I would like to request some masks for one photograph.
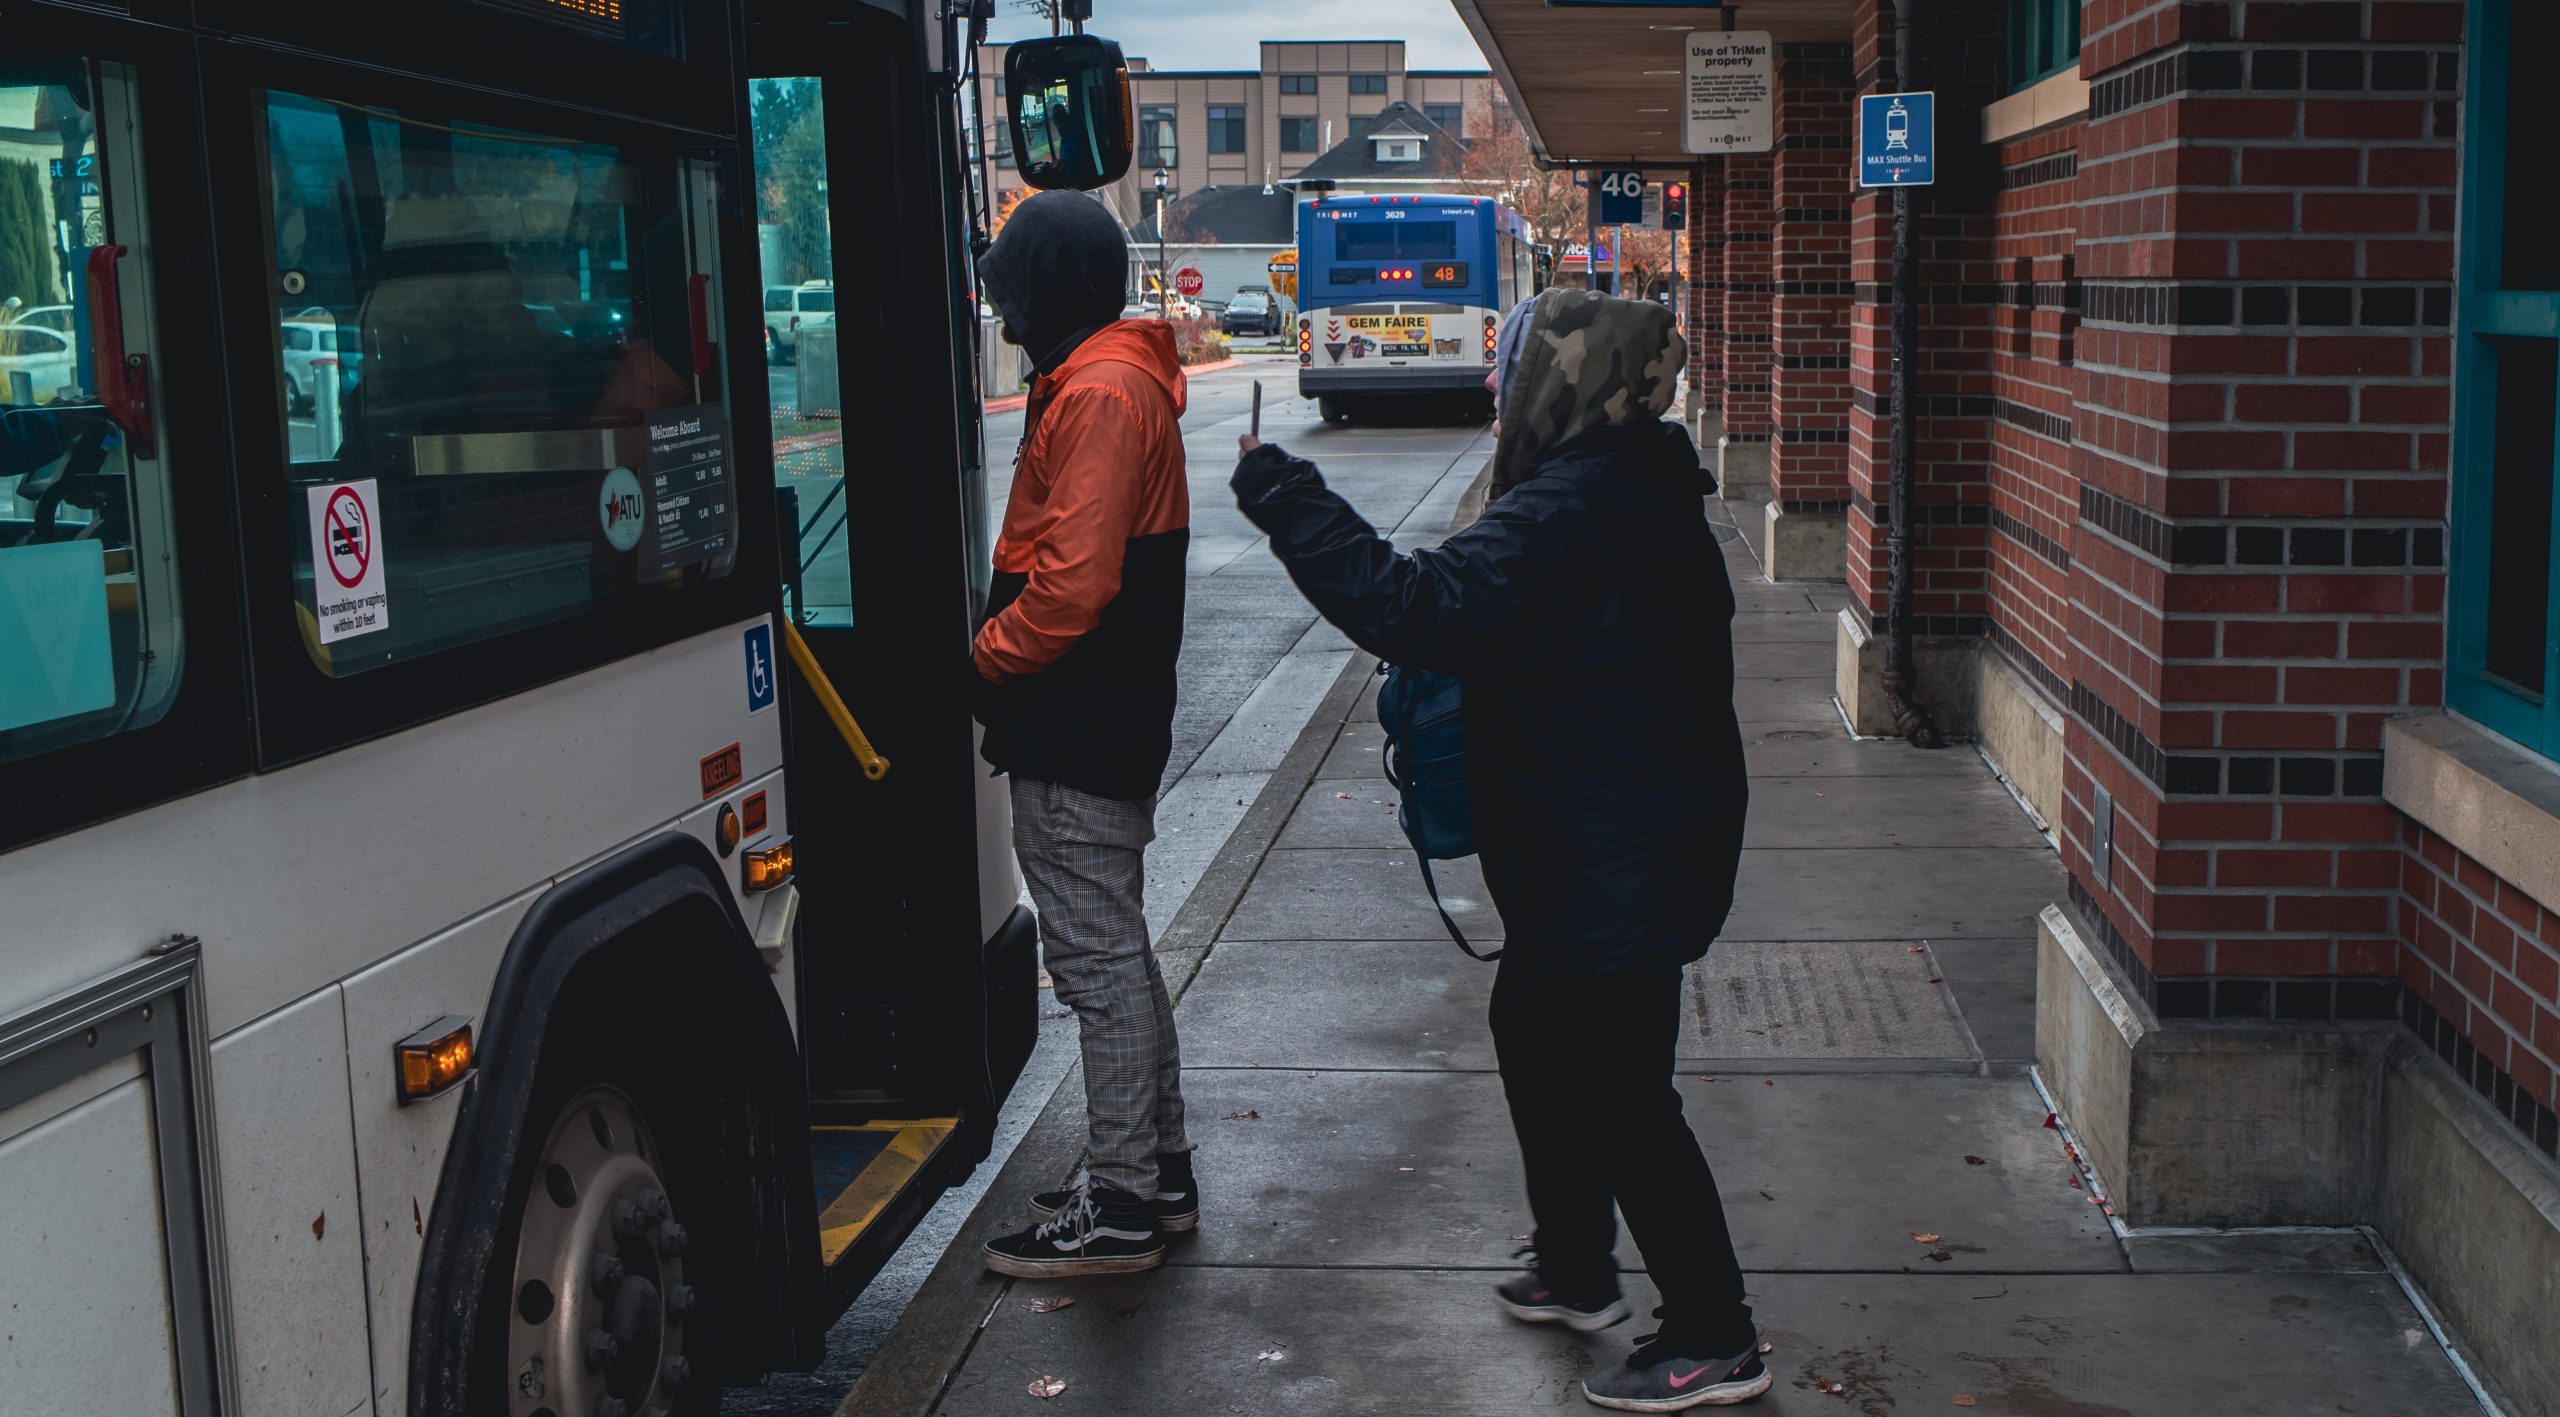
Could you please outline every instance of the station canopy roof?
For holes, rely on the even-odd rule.
[[[1850,38],[1852,0],[1736,0],[1722,9],[1649,5],[1548,5],[1545,0],[1452,0],[1525,124],[1535,152],[1546,162],[1686,166],[1698,160],[1682,147],[1683,70],[1688,32],[1722,30],[1729,10],[1736,30],[1768,32],[1775,43],[1844,42]]]

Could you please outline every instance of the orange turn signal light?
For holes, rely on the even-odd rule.
[[[471,1020],[458,1016],[447,1016],[396,1044],[399,1101],[406,1103],[434,1097],[468,1077],[474,1069],[474,1049]]]
[[[789,882],[794,873],[794,854],[792,842],[786,840],[774,845],[748,851],[742,856],[742,882],[745,892],[754,893],[773,890]]]

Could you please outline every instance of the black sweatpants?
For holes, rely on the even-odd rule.
[[[1539,1272],[1549,1284],[1568,1294],[1614,1290],[1615,1207],[1622,1212],[1664,1302],[1663,1331],[1717,1357],[1738,1352],[1756,1340],[1744,1284],[1712,1173],[1685,1118],[1673,1075],[1679,1027],[1681,971],[1669,966],[1595,976],[1564,976],[1506,963],[1497,974],[1489,1016],[1498,1062],[1523,1159]]]

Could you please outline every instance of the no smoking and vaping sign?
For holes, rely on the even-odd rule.
[[[368,479],[348,483],[319,485],[308,489],[314,592],[313,608],[318,639],[323,644],[388,628],[376,481]]]

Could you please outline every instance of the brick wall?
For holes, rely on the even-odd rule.
[[[1724,390],[1723,369],[1724,268],[1723,255],[1723,159],[1705,158],[1690,181],[1687,239],[1688,288],[1684,318],[1689,350],[1687,370],[1689,407],[1693,416],[1702,411],[1722,411]]]
[[[1784,505],[1835,507],[1848,501],[1848,311],[1851,282],[1849,236],[1851,104],[1847,46],[1832,44],[1781,44],[1774,96],[1776,151],[1771,162],[1774,287],[1768,328],[1772,342],[1770,479],[1773,499]]]
[[[2379,726],[2391,714],[2441,698],[2441,554],[2455,129],[2454,44],[2374,35],[2422,14],[2459,23],[2459,0],[2306,0],[2147,4],[2096,0],[2083,17],[2091,106],[2078,143],[2076,269],[2083,283],[2070,412],[2080,500],[2070,577],[2065,849],[2076,892],[2164,1016],[2386,1017],[2395,1005],[2396,815],[2380,801]],[[2114,795],[2116,851],[2102,882],[2091,857],[2099,787]]]
[[[2081,488],[2074,468],[2074,353],[2081,295],[2073,256],[2078,233],[2077,180],[2081,126],[2076,124],[2006,144],[1997,151],[1992,202],[1997,300],[1992,342],[1989,591],[1992,638],[2059,703],[2068,703],[2070,677],[2070,580]]]
[[[2400,980],[2407,986],[2400,1005],[2404,1022],[2544,1152],[2560,1154],[2560,1003],[2560,911],[2546,909],[2417,823],[2403,822],[2401,840]]]
[[[1770,309],[1772,286],[1772,160],[1764,155],[1737,155],[1723,158],[1721,255],[1723,262],[1722,355],[1724,435],[1728,443],[1768,443],[1770,434],[1770,373],[1772,361]]]
[[[1913,191],[1916,296],[1921,309],[1912,388],[1915,424],[1914,633],[1965,638],[1984,634],[1990,606],[1992,399],[1998,313],[1990,163],[1964,160],[1966,134],[1979,131],[1981,106],[2002,91],[2004,4],[1998,0],[1945,0],[1929,9],[1923,51],[1906,84],[1896,75],[1890,0],[1864,0],[1854,18],[1853,64],[1859,93],[1907,87],[1935,91],[1941,150],[1956,158],[1934,187]],[[1894,193],[1865,187],[1852,199],[1852,413],[1845,459],[1850,494],[1847,571],[1852,603],[1880,633],[1890,628],[1885,521],[1889,513],[1891,430],[1895,384],[1891,348]]]

